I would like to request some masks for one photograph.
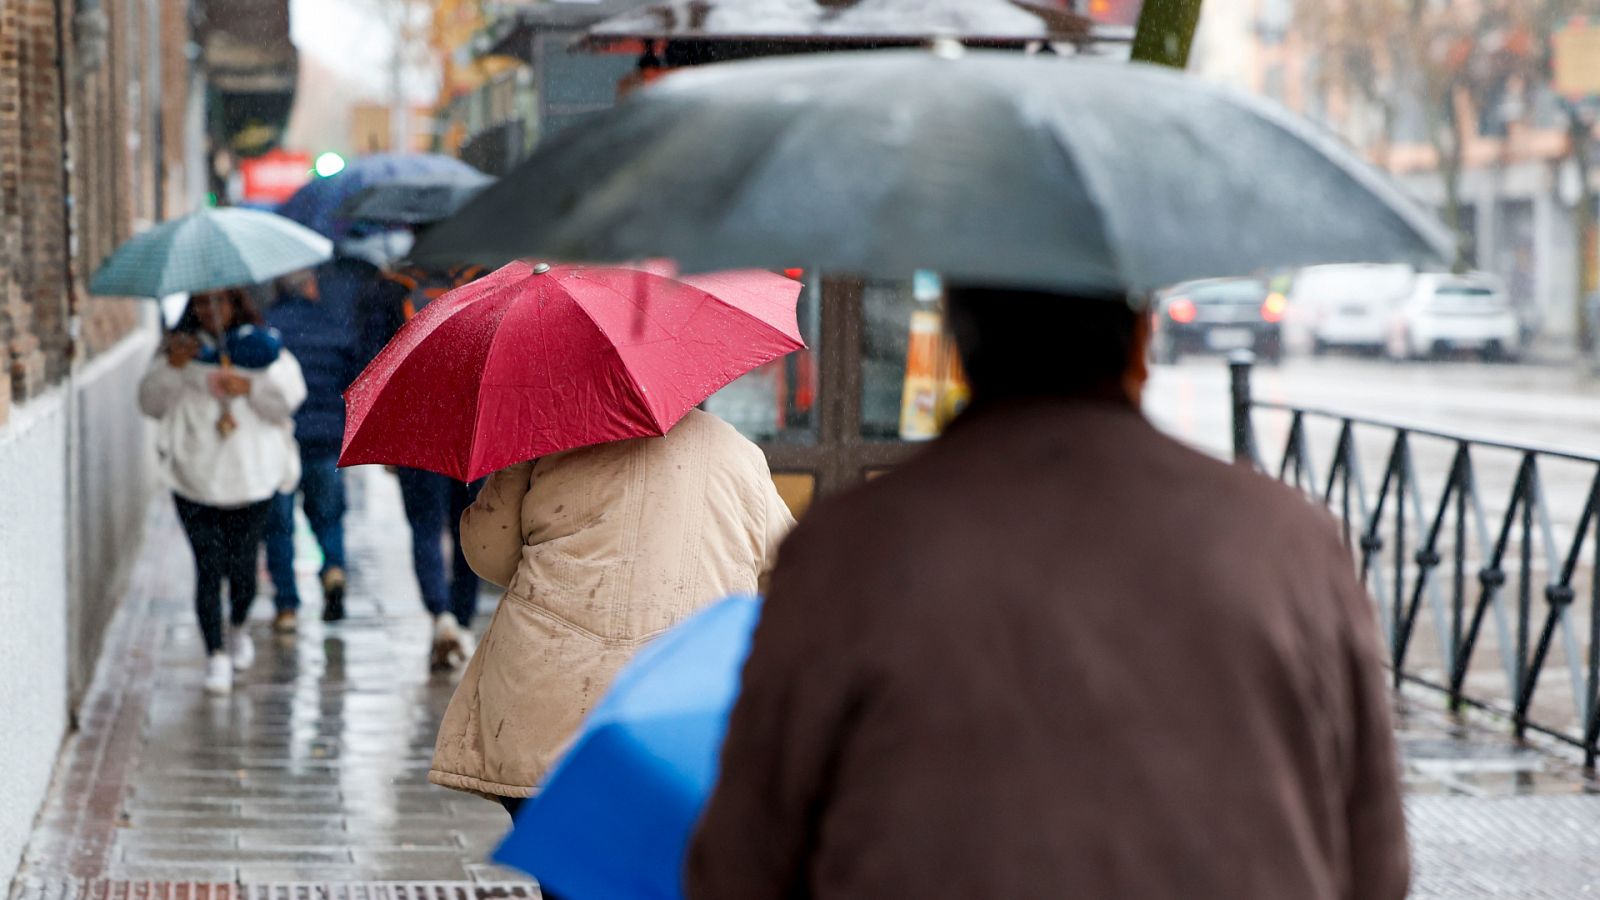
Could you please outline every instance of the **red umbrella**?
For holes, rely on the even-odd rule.
[[[800,283],[767,271],[740,271],[688,277],[668,276],[661,267],[635,268],[536,265],[516,262],[432,301],[407,324],[347,390],[347,423],[340,465],[376,463],[421,468],[469,481],[512,464],[568,449],[621,439],[663,435],[692,408],[732,380],[762,364],[804,347],[795,316]]]

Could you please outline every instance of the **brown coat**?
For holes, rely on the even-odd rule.
[[[762,451],[717,417],[694,409],[664,437],[615,442],[554,455],[494,473],[462,520],[462,547],[476,573],[507,589],[479,649],[468,666],[440,726],[430,780],[439,785],[492,796],[527,797],[557,759],[584,716],[639,646],[706,604],[730,595],[754,592],[794,520],[774,488]]]
[[[974,414],[901,470],[815,509],[784,546],[724,749],[721,780],[693,845],[687,878],[693,899],[947,897],[1232,900],[1399,900],[1407,890],[1408,860],[1386,688],[1372,609],[1326,516],[1284,486],[1195,454],[1157,432],[1126,403],[1076,401],[1010,406]]]

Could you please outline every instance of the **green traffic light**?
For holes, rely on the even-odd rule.
[[[319,177],[330,177],[339,173],[345,169],[346,161],[341,155],[335,152],[330,151],[322,154],[317,157],[314,164],[314,170]]]

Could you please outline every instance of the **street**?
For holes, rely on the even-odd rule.
[[[1326,358],[1292,357],[1280,366],[1257,365],[1253,379],[1256,400],[1327,409],[1367,418],[1520,444],[1532,443],[1582,453],[1600,453],[1600,382],[1571,366],[1487,365],[1476,361],[1397,364],[1384,360],[1334,356]],[[1149,415],[1168,432],[1204,450],[1224,456],[1232,452],[1227,362],[1219,357],[1188,357],[1176,366],[1155,366],[1146,399]],[[1274,462],[1282,451],[1283,424],[1263,415],[1259,422],[1264,453]],[[1323,450],[1321,462],[1325,465],[1329,450]]]

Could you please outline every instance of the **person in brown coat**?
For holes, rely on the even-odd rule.
[[[493,474],[461,520],[462,551],[477,574],[506,589],[480,647],[469,663],[441,723],[429,780],[435,784],[495,799],[513,812],[532,795],[618,672],[640,647],[704,606],[727,596],[757,592],[794,520],[774,486],[763,452],[720,418],[696,408],[663,436],[611,442],[575,449],[512,466]]]
[[[1329,517],[1287,486],[1197,454],[1155,430],[1139,412],[1150,323],[1124,302],[1017,292],[953,291],[952,317],[975,394],[972,409],[917,459],[859,489],[818,505],[783,546],[725,742],[719,782],[690,849],[685,885],[692,899],[943,897],[1235,900],[1400,900],[1408,891],[1409,865],[1385,677],[1372,608]]]

